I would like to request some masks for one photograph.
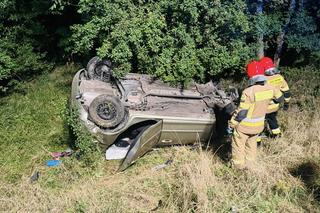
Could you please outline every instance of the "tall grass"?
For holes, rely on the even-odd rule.
[[[0,125],[0,146],[1,150],[0,161],[0,211],[11,212],[147,212],[153,210],[157,212],[319,212],[320,172],[320,113],[318,109],[320,105],[320,99],[315,90],[319,85],[320,79],[311,68],[284,70],[292,89],[293,95],[291,107],[287,112],[280,111],[279,118],[284,133],[282,138],[264,140],[259,150],[259,160],[249,171],[239,171],[231,169],[215,150],[190,147],[170,147],[156,150],[139,159],[135,165],[121,173],[116,173],[118,162],[105,162],[102,155],[97,167],[91,168],[86,167],[74,157],[63,159],[63,164],[52,169],[45,166],[45,161],[50,159],[49,152],[65,149],[71,140],[63,119],[63,113],[75,67],[58,68],[53,74],[43,76],[27,85],[26,94],[14,94],[0,100],[0,117],[2,121]],[[173,158],[173,163],[164,169],[158,170],[154,167],[167,161]],[[30,176],[36,171],[41,172],[38,182],[30,183]],[[222,146],[228,146],[227,142]]]

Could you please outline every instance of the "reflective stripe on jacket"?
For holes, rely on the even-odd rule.
[[[266,112],[267,114],[268,105],[273,98],[276,102],[283,101],[283,96],[280,90],[274,87],[269,84],[262,85],[256,84],[245,89],[242,94],[239,107],[238,108],[233,115],[230,122],[232,127],[237,128],[237,130],[242,132],[246,134],[258,134],[263,131],[264,127],[264,122]]]
[[[284,96],[284,100],[287,104],[290,101],[291,97],[290,91],[287,83],[283,76],[279,74],[277,74],[270,76],[266,76],[267,78],[267,83],[270,84],[282,92]],[[268,107],[268,112],[266,113],[270,113],[275,112],[279,110],[279,103],[275,103],[274,101],[271,101]]]

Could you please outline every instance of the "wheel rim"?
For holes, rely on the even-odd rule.
[[[97,113],[99,117],[105,120],[112,120],[116,115],[116,109],[113,104],[109,103],[102,103],[97,106]]]
[[[96,76],[103,79],[104,80],[109,80],[110,78],[110,68],[108,66],[104,65],[100,65],[96,67],[94,71]]]

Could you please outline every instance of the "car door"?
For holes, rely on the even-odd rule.
[[[155,124],[148,126],[140,132],[138,136],[134,139],[126,156],[119,168],[119,171],[122,171],[126,169],[140,157],[147,153],[153,147],[158,143],[161,135],[161,133],[163,122],[164,121],[160,120],[155,123]]]

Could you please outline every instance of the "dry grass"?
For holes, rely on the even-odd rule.
[[[1,197],[0,201],[1,211],[22,212],[70,212],[148,212],[158,206],[157,211],[162,212],[223,212],[231,210],[235,212],[259,211],[278,212],[316,212],[320,209],[312,194],[302,180],[290,174],[292,169],[307,161],[317,161],[319,166],[319,135],[320,115],[318,111],[314,115],[292,108],[289,113],[296,115],[287,119],[287,130],[282,138],[266,140],[260,150],[258,164],[248,171],[235,171],[231,169],[217,156],[210,151],[192,150],[188,147],[179,147],[167,148],[147,154],[142,160],[128,170],[122,173],[115,173],[116,165],[109,163],[96,171],[101,173],[73,177],[76,173],[63,166],[49,171],[44,167],[39,168],[41,175],[39,183],[31,184],[27,173],[17,184],[10,184],[2,182],[0,190]],[[166,168],[158,171],[152,168],[170,157],[175,155],[173,164]],[[48,184],[52,178],[58,182],[58,186]],[[301,124],[302,118],[309,121]],[[282,118],[285,113],[281,113]]]
[[[259,162],[247,171],[239,171],[230,169],[224,160],[212,150],[195,149],[191,147],[171,147],[157,150],[149,153],[142,158],[133,166],[121,173],[116,173],[117,162],[99,162],[98,167],[94,169],[84,168],[82,164],[74,158],[66,159],[61,166],[54,168],[48,168],[44,166],[46,152],[42,149],[36,153],[34,158],[20,174],[21,178],[14,181],[8,181],[5,171],[10,173],[10,167],[0,165],[2,171],[0,175],[0,212],[148,212],[152,211],[159,212],[320,212],[319,200],[320,172],[320,112],[306,109],[295,105],[286,112],[280,112],[279,118],[285,132],[282,138],[265,140],[259,150]],[[161,170],[155,170],[154,167],[164,162],[173,157],[173,164]],[[40,179],[35,183],[30,183],[30,177],[34,171],[40,171]],[[314,98],[313,103],[317,109],[320,105],[320,100]]]

